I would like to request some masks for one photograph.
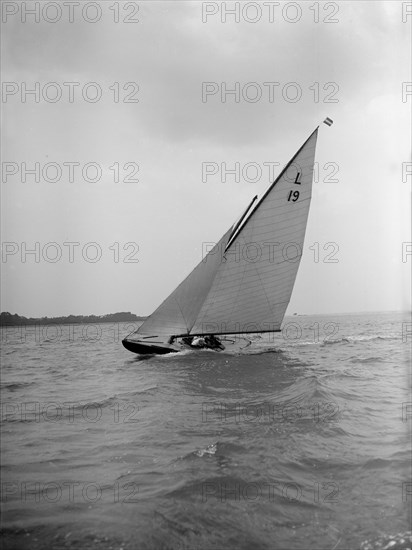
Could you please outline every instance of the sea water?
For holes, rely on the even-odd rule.
[[[410,461],[412,412],[409,371],[412,328],[408,313],[375,313],[319,316],[293,316],[285,319],[283,332],[254,338],[250,347],[238,356],[204,350],[149,357],[135,356],[122,347],[121,340],[131,329],[126,325],[7,327],[2,329],[2,474],[1,487],[3,548],[28,549],[269,549],[391,549],[412,548],[411,527],[412,478]]]

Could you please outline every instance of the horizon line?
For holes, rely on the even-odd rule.
[[[321,313],[307,312],[294,312],[285,314],[285,317],[289,317],[303,315],[345,315],[358,314],[381,313],[412,313],[412,309],[404,309],[373,310],[350,311],[320,312]],[[133,315],[137,317],[143,317],[147,318],[150,314],[142,315],[144,314],[139,314],[128,311],[119,311],[110,313],[98,314],[93,313],[85,314],[76,314],[72,313],[64,315],[64,314],[50,316],[46,315],[38,316],[30,316],[18,313],[12,313],[9,311],[1,311],[0,315],[7,313],[11,315],[16,315],[27,318],[36,319],[49,318],[47,319],[70,317],[70,316],[77,317],[92,317],[90,316],[100,317],[125,313]]]

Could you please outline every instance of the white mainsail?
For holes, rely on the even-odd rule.
[[[279,330],[292,292],[302,253],[311,196],[315,152],[318,128],[316,129],[286,166],[256,206],[235,230],[231,228],[221,239],[210,253],[138,329],[137,334],[156,336],[161,338],[191,334],[228,334],[273,331]]]
[[[292,292],[302,253],[311,196],[314,160],[317,135],[317,128],[283,171],[252,212],[228,248],[226,254],[226,262],[222,264],[215,277],[213,284],[191,331],[193,333],[240,333],[274,331],[279,330]]]

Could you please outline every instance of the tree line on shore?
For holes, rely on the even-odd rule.
[[[17,314],[12,314],[8,312],[1,312],[0,317],[0,326],[40,324],[64,324],[87,323],[123,322],[143,321],[146,317],[137,316],[129,312],[121,312],[103,315],[102,316],[92,315],[73,315],[57,317],[28,318]]]

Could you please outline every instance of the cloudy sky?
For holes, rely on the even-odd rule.
[[[332,127],[321,124],[316,159],[318,164],[302,262],[288,312],[317,313],[409,309],[409,274],[412,262],[410,242],[410,119],[412,100],[410,6],[405,2],[392,1],[247,3],[187,2],[86,2],[78,3],[28,2],[38,13],[24,13],[23,2],[3,2],[2,193],[2,310],[29,316],[52,316],[74,314],[101,314],[123,310],[148,315],[201,259],[204,243],[216,242],[240,214],[254,195],[263,193],[276,174],[327,115],[335,121]],[[240,174],[224,173],[224,167]]]

